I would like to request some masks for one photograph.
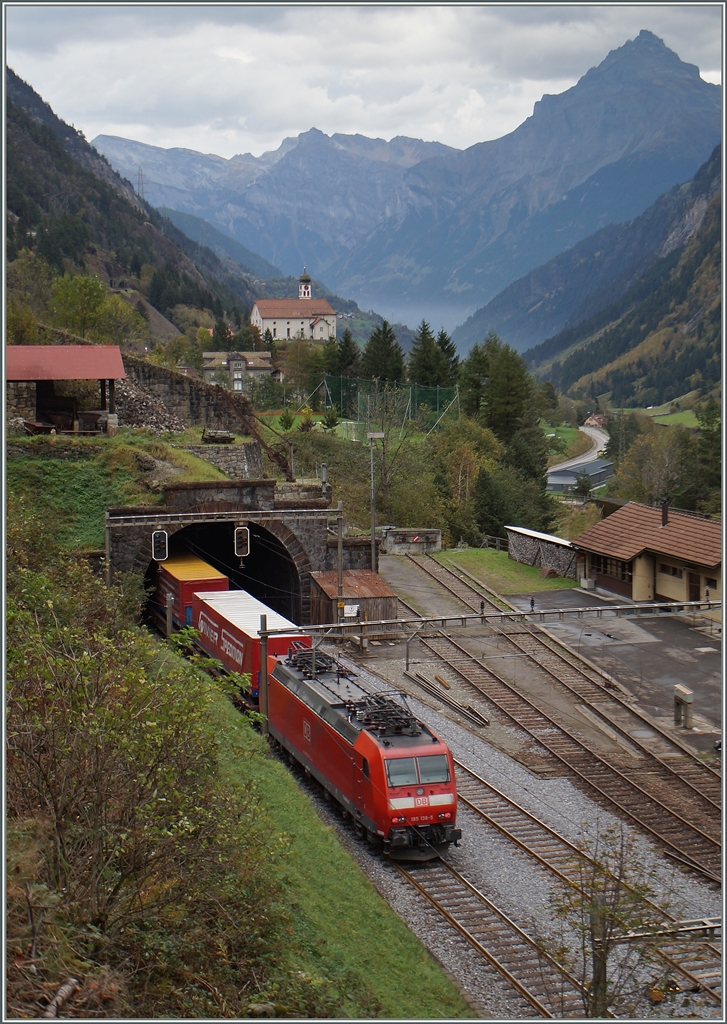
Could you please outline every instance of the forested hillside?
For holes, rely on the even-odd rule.
[[[543,378],[551,380],[557,388],[578,397],[610,392],[611,406],[659,405],[694,389],[707,392],[721,381],[721,193],[710,202],[700,228],[689,242],[654,264],[623,296],[590,319],[558,335],[525,354],[530,366]]]
[[[10,263],[23,248],[43,257],[58,274],[72,268],[89,272],[111,287],[123,279],[146,292],[143,267],[148,278],[161,267],[178,277],[183,301],[197,301],[204,295],[204,306],[217,315],[226,310],[249,308],[254,296],[249,281],[239,266],[190,241],[180,230],[141,201],[75,130],[61,122],[34,92],[8,70],[9,92],[26,103],[22,107],[7,99],[7,256]]]
[[[644,275],[653,264],[685,244],[700,225],[709,203],[721,187],[721,145],[717,147],[692,180],[674,187],[660,197],[641,216],[626,222],[607,226],[512,284],[476,313],[452,335],[455,342],[494,331],[519,351],[530,349],[557,335],[558,342],[566,330],[580,324],[614,302]],[[557,354],[551,343],[547,349]]]

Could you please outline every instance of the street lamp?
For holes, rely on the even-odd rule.
[[[371,569],[376,572],[376,551],[375,528],[375,494],[374,471],[374,441],[377,439],[385,439],[385,432],[367,432],[367,437],[370,443],[371,464]]]

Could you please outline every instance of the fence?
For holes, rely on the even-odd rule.
[[[480,545],[481,548],[493,548],[498,551],[502,551],[509,552],[509,543],[508,539],[486,535],[485,535]]]
[[[449,406],[454,406],[459,414],[459,396],[457,387],[427,387],[416,384],[392,383],[339,376],[325,374],[321,386],[324,393],[322,400],[324,407],[337,407],[342,418],[359,422],[368,420],[368,408],[371,396],[386,389],[406,404],[406,414],[409,419],[414,418],[423,407],[430,413],[438,417],[446,411]]]

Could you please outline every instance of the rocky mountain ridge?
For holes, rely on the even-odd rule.
[[[141,162],[150,201],[200,216],[291,275],[303,264],[337,292],[351,295],[362,305],[380,309],[392,319],[416,322],[423,317],[453,326],[523,275],[607,225],[633,219],[670,188],[693,177],[721,136],[721,89],[702,80],[696,67],[686,64],[651,33],[645,31],[609,55],[563,95],[542,97],[529,118],[508,136],[459,151],[410,139],[370,140],[360,136],[327,136],[313,128],[259,159],[246,155],[227,161],[186,151],[165,151],[102,136],[93,141],[119,171],[134,182]]]
[[[507,287],[455,331],[453,338],[463,351],[491,331],[495,331],[509,344],[520,351],[536,346],[550,337],[589,318],[618,298],[658,260],[685,244],[700,226],[708,206],[721,187],[721,149],[719,145],[690,182],[671,188],[636,219],[602,229]]]

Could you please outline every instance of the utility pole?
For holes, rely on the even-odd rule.
[[[367,432],[367,437],[370,443],[371,469],[371,565],[372,571],[377,572],[376,555],[375,520],[376,522],[375,501],[374,453],[374,440],[385,438],[385,432]]]
[[[261,644],[261,661],[259,691],[259,708],[262,719],[261,724],[261,731],[263,736],[267,737],[268,733],[268,684],[267,661],[268,644],[267,623],[267,615],[263,613],[260,617],[259,633]]]
[[[339,499],[338,504],[337,526],[338,528],[338,556],[337,560],[338,576],[337,601],[337,620],[339,624],[343,621],[344,600],[343,597],[343,501]]]

